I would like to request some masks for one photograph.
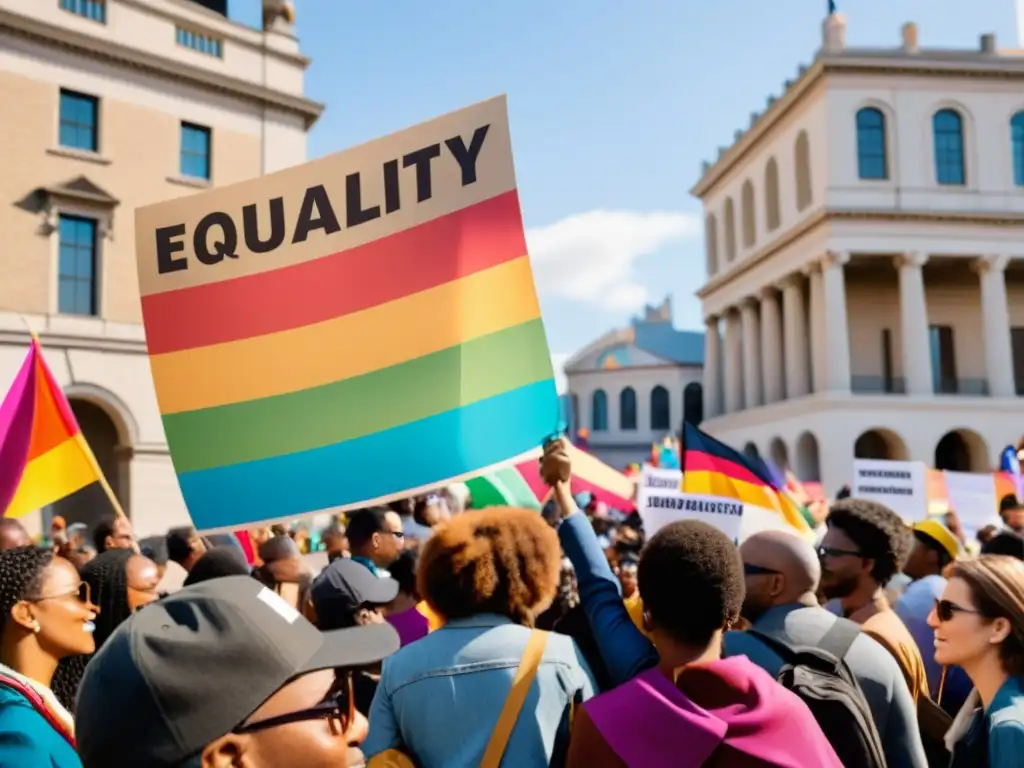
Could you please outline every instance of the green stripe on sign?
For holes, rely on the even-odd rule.
[[[417,359],[327,385],[263,399],[163,416],[163,424],[177,473],[181,473],[294,453],[354,439],[446,412],[553,376],[542,320],[536,319]],[[410,446],[410,450],[429,450],[429,446]],[[329,354],[329,350],[317,350],[318,354]]]

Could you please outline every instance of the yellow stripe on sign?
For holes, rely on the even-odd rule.
[[[57,501],[98,480],[98,475],[90,457],[83,448],[80,435],[75,435],[27,464],[15,495],[4,516],[9,517],[19,517]]]
[[[313,325],[249,339],[153,356],[151,366],[161,411],[165,415],[265,398],[325,385],[422,357],[539,317],[540,312],[528,256],[524,256],[453,282],[378,306]]]

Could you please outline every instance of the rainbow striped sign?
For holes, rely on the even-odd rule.
[[[515,180],[505,98],[499,97],[320,160],[254,180],[144,208],[136,212],[139,283],[152,372],[167,439],[186,504],[197,528],[209,531],[380,502],[487,470],[536,448],[557,426],[558,408],[552,368],[530,267]]]

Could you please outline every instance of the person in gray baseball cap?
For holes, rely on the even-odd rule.
[[[83,768],[275,768],[292,765],[307,768],[347,767],[348,732],[353,721],[350,669],[376,663],[399,649],[398,633],[386,623],[321,633],[278,595],[249,576],[230,576],[193,585],[144,608],[122,624],[90,662],[80,685],[76,709],[76,735]]]

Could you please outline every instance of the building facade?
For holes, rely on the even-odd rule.
[[[696,331],[680,331],[673,328],[671,302],[668,298],[660,307],[645,307],[643,315],[633,320],[627,327],[611,331],[574,354],[564,366],[567,382],[568,424],[587,430],[588,450],[611,466],[621,469],[632,462],[642,462],[650,456],[652,443],[661,441],[666,435],[680,431],[683,417],[700,422],[704,334]]]
[[[122,505],[143,536],[188,520],[166,445],[147,360],[136,275],[134,229],[134,208],[305,162],[307,132],[323,109],[304,96],[304,74],[309,62],[300,52],[289,5],[275,0],[264,0],[264,29],[253,29],[228,20],[224,0],[0,0],[0,118],[4,139],[0,146],[0,233],[0,389],[6,390],[27,352],[30,329],[39,335],[47,361],[66,391],[83,430]],[[112,511],[101,489],[93,485],[46,510],[89,523]]]
[[[705,428],[725,441],[792,467],[802,479],[822,482],[829,493],[850,480],[854,458],[911,459],[950,470],[987,471],[997,464],[1001,448],[1018,442],[1024,429],[1024,122],[1024,55],[998,52],[994,36],[984,35],[975,51],[922,49],[914,24],[904,25],[901,46],[855,50],[845,45],[845,18],[835,13],[824,23],[822,50],[744,130],[705,169],[693,192],[705,206],[707,281],[699,293],[706,321]]]

